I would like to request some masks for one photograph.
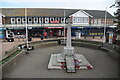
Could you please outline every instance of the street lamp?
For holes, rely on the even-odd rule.
[[[25,7],[25,13],[26,25],[26,43],[28,49],[28,31],[27,18],[27,9]]]
[[[64,44],[65,42],[65,8],[64,10]]]
[[[106,22],[107,18],[107,8],[106,6],[105,15],[105,19],[104,30],[104,38],[103,42],[107,41],[106,40],[106,34],[105,36],[106,33],[107,21]]]

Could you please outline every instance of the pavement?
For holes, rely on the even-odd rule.
[[[20,44],[26,43],[25,39],[21,39],[23,38],[19,39],[15,39],[15,41],[13,42],[0,41],[1,43],[0,44],[1,45],[0,48],[1,46],[0,50],[1,48],[0,52],[0,56],[4,57],[5,55],[5,51],[8,51],[16,46],[18,46]],[[87,37],[86,40],[95,41],[102,42],[104,40],[99,37],[95,37],[94,39],[91,37]],[[42,39],[38,38],[32,38],[32,41],[30,42],[40,41]],[[56,39],[58,38],[56,38],[48,38],[46,39],[43,40]],[[85,40],[82,36],[80,39]],[[74,39],[77,37],[72,37]]]
[[[64,47],[62,46],[55,46],[53,47],[41,48],[30,51],[30,54],[27,54],[22,57],[21,58],[21,59],[16,62],[8,68],[7,67],[7,71],[3,76],[3,78],[117,78],[118,76],[118,63],[117,59],[114,58],[107,53],[101,50],[97,50],[83,47],[74,47],[77,54],[81,54],[84,55],[94,68],[91,70],[77,70],[77,72],[75,73],[66,73],[66,71],[64,70],[49,70],[47,69],[49,60],[51,54],[54,54],[62,52]]]

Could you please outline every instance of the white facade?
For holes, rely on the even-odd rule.
[[[73,24],[89,24],[89,15],[82,10],[79,10],[79,11],[71,15],[72,17]]]

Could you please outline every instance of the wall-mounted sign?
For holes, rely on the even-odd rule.
[[[50,23],[61,23],[58,21],[50,21]]]
[[[58,29],[63,28],[65,27],[45,27],[45,29]]]

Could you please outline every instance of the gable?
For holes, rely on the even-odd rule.
[[[75,13],[70,16],[77,17],[90,17],[86,14],[81,10],[80,10]]]

